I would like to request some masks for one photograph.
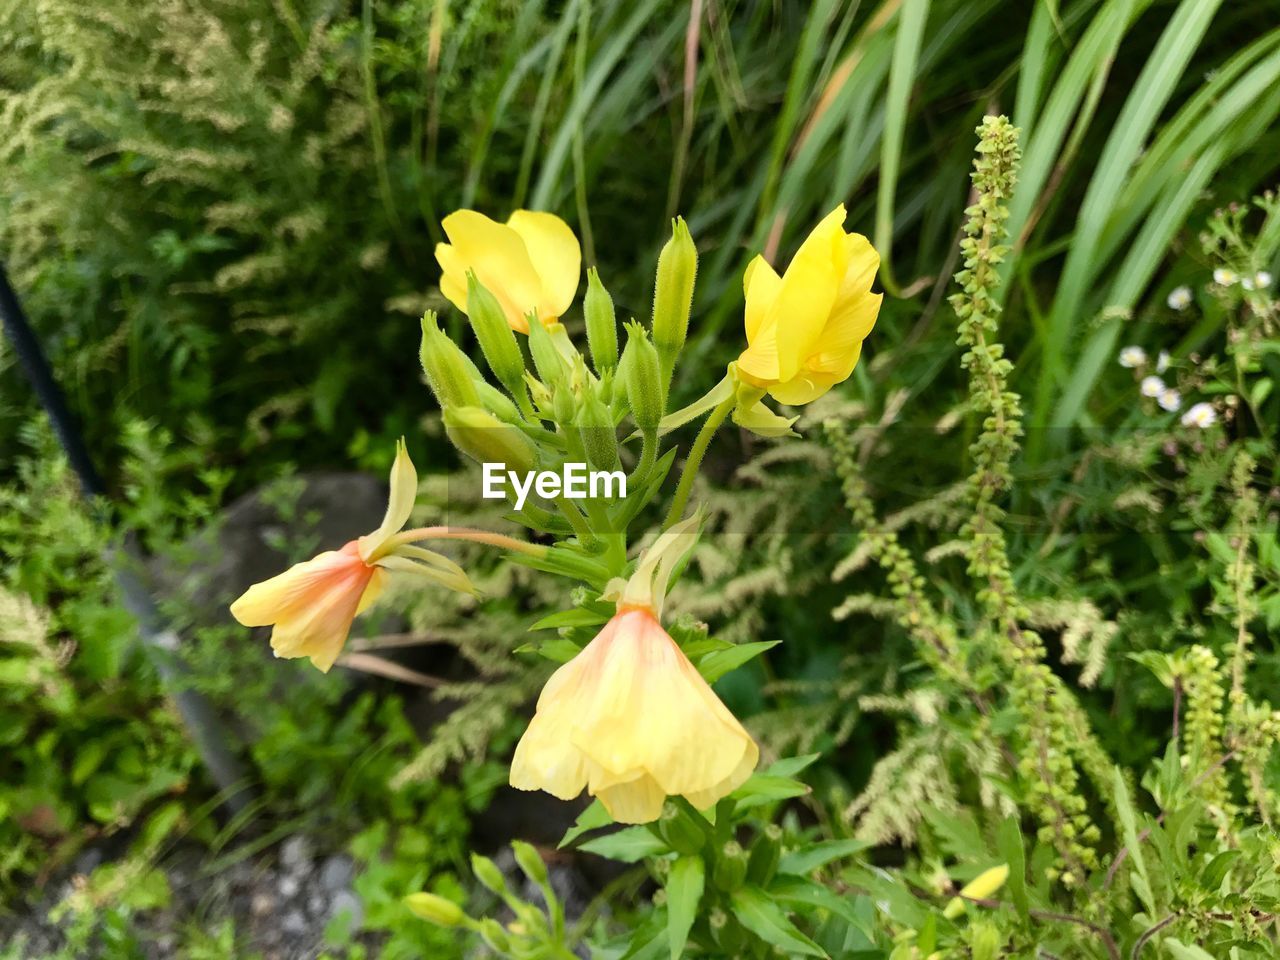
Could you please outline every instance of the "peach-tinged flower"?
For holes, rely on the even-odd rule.
[[[499,302],[511,328],[519,332],[528,334],[528,315],[533,312],[544,326],[555,322],[571,305],[580,280],[581,252],[578,240],[566,223],[554,214],[517,209],[503,225],[473,210],[459,210],[446,217],[441,224],[450,242],[436,245],[435,256],[443,272],[440,284],[441,293],[466,314],[468,295],[467,272],[473,272],[478,280]]]
[[[349,542],[337,551],[327,551],[268,580],[252,586],[230,606],[232,615],[244,626],[272,626],[271,644],[277,658],[309,657],[316,668],[326,673],[340,655],[355,617],[369,607],[384,588],[388,569],[417,573],[456,590],[474,592],[463,570],[440,554],[399,542],[396,537],[411,513],[417,491],[417,475],[402,439],[391,471],[390,498],[384,521],[376,531]]]
[[[510,785],[523,790],[544,790],[566,801],[586,791],[599,798],[616,822],[643,823],[658,819],[667,796],[683,795],[697,809],[706,809],[745,782],[757,764],[759,750],[751,737],[719,699],[648,607],[622,607],[583,651],[553,674],[540,696],[534,717],[517,747],[511,769]]]
[[[842,204],[824,218],[805,240],[781,278],[761,255],[752,260],[744,274],[745,324],[748,347],[737,360],[738,374],[748,383],[767,392],[782,403],[797,405],[811,402],[850,376],[860,356],[862,342],[874,326],[883,296],[869,291],[879,264],[879,255],[864,236],[844,232],[845,209]]]

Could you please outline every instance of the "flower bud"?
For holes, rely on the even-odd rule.
[[[717,888],[726,893],[731,893],[742,885],[746,877],[748,866],[748,857],[740,844],[731,840],[725,844],[717,857],[713,872],[713,880]]]
[[[539,379],[549,388],[553,388],[564,380],[567,372],[567,367],[550,334],[544,325],[535,322],[530,325],[529,342],[530,350]]]
[[[517,423],[522,420],[519,410],[513,401],[504,393],[486,382],[480,381],[475,384],[481,406],[503,421],[509,423]]]
[[[766,887],[773,878],[781,857],[781,843],[783,832],[776,824],[768,824],[752,846],[747,871],[749,882],[761,887]]]
[[[684,345],[687,333],[697,267],[697,251],[686,224],[681,217],[673,222],[673,235],[663,248],[659,256],[655,289],[652,326],[654,341],[662,363],[664,378],[669,381],[677,357]]]
[[[488,365],[498,379],[513,396],[522,393],[525,363],[514,333],[498,300],[479,281],[473,271],[467,273],[467,314]]]
[[[552,411],[555,421],[567,427],[574,422],[578,406],[577,400],[572,390],[565,386],[554,391],[552,406]]]
[[[617,435],[611,411],[593,391],[588,390],[584,395],[576,420],[576,425],[590,465],[602,470],[613,470],[619,466]]]
[[[426,892],[419,892],[405,896],[402,903],[416,916],[442,927],[453,927],[463,922],[465,915],[461,908],[454,902],[438,895]]]
[[[505,879],[501,871],[491,859],[482,855],[473,853],[471,857],[471,864],[473,872],[480,883],[493,893],[501,895],[506,891],[506,884]]]
[[[618,344],[616,318],[612,299],[600,280],[596,269],[588,269],[588,288],[584,300],[584,312],[588,342],[594,367],[597,374],[603,376],[606,371],[616,368],[618,361]]]
[[[474,365],[449,337],[440,329],[436,315],[433,311],[427,311],[422,318],[422,336],[420,358],[428,383],[442,408],[454,406],[472,406],[480,403],[474,380],[480,375]]]
[[[658,823],[659,833],[672,849],[683,855],[690,855],[698,853],[706,842],[706,834],[689,813],[674,802],[669,801],[664,804]]]
[[[536,459],[536,451],[532,443],[517,427],[504,423],[488,412],[476,406],[445,408],[443,417],[447,433],[451,441],[460,451],[479,463],[494,462],[505,464],[508,470],[527,472],[533,469]]]
[[[512,845],[515,860],[521,869],[532,882],[541,886],[547,885],[548,875],[546,865],[542,858],[531,844],[518,840],[513,840]]]
[[[958,896],[952,899],[944,910],[944,916],[952,920],[965,911],[965,900],[980,900],[988,898],[1003,886],[1009,876],[1009,867],[1004,863],[983,872],[963,887]]]
[[[489,947],[500,955],[508,952],[510,941],[506,932],[498,921],[492,918],[485,918],[480,922],[479,932],[481,937]]]
[[[666,381],[663,376],[657,351],[639,323],[632,322],[627,325],[628,340],[621,359],[619,369],[635,423],[643,431],[655,431],[659,428],[666,404]]]

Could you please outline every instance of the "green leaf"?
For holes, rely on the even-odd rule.
[[[512,651],[516,653],[535,653],[553,662],[560,664],[567,663],[581,652],[582,648],[569,639],[562,637],[523,644]]]
[[[703,893],[705,881],[704,863],[700,856],[682,856],[672,865],[665,888],[667,896],[668,920],[668,934],[671,960],[677,960],[682,955],[689,933],[696,918],[698,905]]]
[[[528,628],[530,632],[548,629],[556,629],[564,627],[586,627],[595,626],[607,622],[614,612],[612,604],[599,604],[587,607],[579,607],[551,614],[539,620]]]
[[[735,645],[727,649],[712,652],[703,657],[697,664],[698,670],[710,685],[729,672],[748,662],[772,647],[777,645],[782,641],[758,641]]]
[[[818,957],[828,957],[825,951],[793,925],[785,912],[763,891],[751,886],[738,889],[732,896],[731,907],[735,915],[745,928],[763,940],[786,953]]]
[[[622,862],[633,863],[648,857],[667,852],[667,845],[644,826],[636,826],[623,829],[611,834],[593,839],[581,845],[579,849]]]
[[[781,877],[773,882],[768,889],[768,894],[773,900],[788,903],[797,903],[822,909],[840,917],[872,938],[873,932],[857,912],[854,901],[839,895],[826,887],[807,879],[792,877]]]
[[[1122,770],[1118,766],[1114,770],[1114,785],[1117,809],[1122,825],[1122,833],[1135,874],[1131,879],[1131,885],[1148,909],[1154,911],[1156,907],[1151,891],[1147,869],[1136,825],[1136,818]]]
[[[761,773],[769,776],[788,777],[793,777],[808,767],[820,757],[820,752],[781,759],[772,764]]]
[[[1221,886],[1228,872],[1236,861],[1241,857],[1242,852],[1238,849],[1224,851],[1216,855],[1206,866],[1199,876],[1199,881],[1205,889],[1216,892]]]
[[[775,801],[807,795],[811,791],[808,786],[798,781],[789,778],[772,776],[765,774],[754,774],[731,795],[737,803],[738,809],[746,809]]]
[[[559,843],[557,849],[563,849],[584,833],[610,825],[614,822],[600,801],[596,799],[579,815],[573,826],[568,829]]]
[[[1025,875],[1025,847],[1019,817],[1012,815],[1001,820],[997,834],[997,849],[999,856],[1009,867],[1009,875],[1007,881],[1007,888],[1015,908],[1024,919],[1028,918],[1030,908]]]
[[[812,844],[784,854],[779,861],[778,869],[780,873],[804,876],[832,861],[856,854],[872,845],[869,841],[854,839],[838,839]]]
[[[1175,938],[1170,937],[1163,940],[1161,944],[1175,960],[1215,960],[1210,954],[1198,946],[1184,944]]]

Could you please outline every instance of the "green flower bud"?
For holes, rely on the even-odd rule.
[[[766,887],[775,874],[781,855],[781,840],[784,832],[775,824],[768,824],[752,846],[749,859],[747,873],[750,882],[761,887]]]
[[[492,918],[486,918],[480,922],[479,932],[482,938],[489,947],[500,954],[506,954],[510,945],[510,941],[506,932],[498,921]]]
[[[731,840],[724,845],[716,859],[713,874],[713,880],[717,888],[726,893],[730,893],[737,889],[745,882],[748,866],[747,854],[737,842]]]
[[[532,882],[541,886],[545,886],[549,880],[546,865],[542,858],[532,845],[524,841],[514,840],[512,846],[515,860],[521,869]]]
[[[588,287],[584,300],[584,312],[588,342],[594,367],[597,374],[603,376],[606,371],[616,368],[618,361],[618,343],[616,317],[612,299],[600,280],[597,270],[593,267],[588,270]]]
[[[552,412],[557,423],[567,426],[572,424],[575,418],[578,404],[573,392],[568,388],[563,386],[554,392],[552,407]]]
[[[488,365],[498,379],[513,396],[522,393],[525,368],[524,360],[514,333],[499,302],[478,280],[473,272],[467,272],[467,314]]]
[[[553,388],[565,380],[568,369],[547,328],[537,321],[531,318],[529,337],[529,345],[535,368],[539,378],[547,387]]]
[[[501,895],[506,892],[506,881],[501,871],[491,859],[482,855],[473,853],[471,857],[471,864],[473,872],[480,883],[493,893]]]
[[[486,382],[481,381],[476,383],[480,403],[484,408],[504,422],[511,423],[517,423],[522,420],[519,410],[513,401],[504,393]]]
[[[505,464],[508,470],[527,472],[533,469],[536,459],[536,451],[530,440],[516,427],[498,420],[494,415],[478,407],[445,408],[443,417],[447,433],[452,443],[463,453],[479,463],[492,462]]]
[[[743,947],[747,938],[741,925],[734,917],[717,906],[711,910],[708,922],[714,941],[726,957],[738,957],[743,955]]]
[[[659,256],[655,289],[652,326],[654,341],[661,359],[664,376],[668,381],[676,359],[684,345],[687,333],[697,267],[697,251],[686,224],[681,217],[673,222],[673,235],[663,248]]]
[[[465,915],[461,908],[454,902],[438,895],[426,892],[419,892],[405,896],[402,902],[416,916],[442,927],[453,927],[463,922]]]
[[[473,406],[480,402],[474,381],[480,376],[474,365],[449,337],[440,329],[436,314],[428,310],[422,317],[422,336],[420,358],[428,383],[442,408],[454,406]]]
[[[668,801],[664,805],[658,824],[658,829],[661,836],[673,850],[684,855],[696,854],[703,848],[707,839],[706,832],[687,811],[675,803]]]
[[[584,396],[575,422],[590,465],[602,470],[613,470],[619,466],[618,448],[616,430],[610,409],[604,404],[594,391],[587,391]]]
[[[624,385],[634,421],[642,431],[657,430],[665,413],[666,401],[666,380],[663,376],[657,351],[641,326],[633,321],[627,325],[628,340],[620,361],[619,372]]]

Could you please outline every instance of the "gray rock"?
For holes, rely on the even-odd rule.
[[[291,910],[284,915],[280,922],[280,930],[288,936],[299,937],[305,934],[310,930],[311,925],[302,910]]]
[[[310,865],[312,858],[311,846],[309,840],[303,835],[299,834],[291,836],[282,843],[279,856],[281,865],[288,873],[300,873],[305,871]]]
[[[298,878],[292,874],[286,874],[281,876],[278,884],[277,889],[281,897],[286,900],[294,898],[299,892],[301,884]]]
[[[320,873],[320,882],[323,889],[330,893],[336,893],[347,889],[350,885],[354,876],[354,865],[350,857],[343,854],[338,854],[328,858],[324,863]]]
[[[341,890],[333,897],[330,912],[330,919],[335,918],[344,913],[350,914],[350,929],[355,930],[362,926],[364,911],[363,904],[359,897],[349,890]]]
[[[310,896],[307,902],[307,912],[314,918],[322,918],[328,916],[329,906],[329,899],[322,894],[317,893]]]

